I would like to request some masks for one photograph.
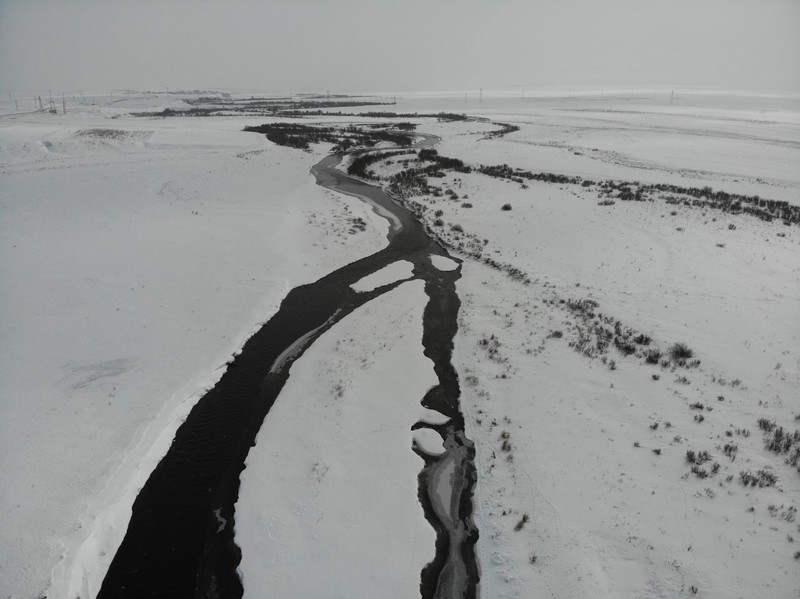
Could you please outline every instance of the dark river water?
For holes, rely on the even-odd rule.
[[[241,553],[234,541],[235,504],[238,498],[240,474],[260,427],[289,376],[292,364],[319,336],[362,305],[400,285],[399,281],[368,292],[356,293],[349,286],[399,259],[412,262],[414,277],[424,281],[427,300],[423,318],[423,353],[432,361],[439,382],[420,400],[422,405],[450,417],[445,425],[415,424],[414,428],[429,427],[443,436],[445,453],[433,457],[414,447],[424,464],[418,478],[418,494],[426,518],[437,533],[435,558],[420,573],[420,595],[425,598],[476,597],[479,575],[473,547],[479,535],[472,521],[472,491],[476,477],[473,446],[464,433],[464,422],[459,405],[459,382],[451,360],[460,303],[454,286],[461,272],[460,260],[449,255],[410,213],[379,188],[351,178],[336,168],[341,156],[328,156],[310,169],[320,186],[365,200],[390,221],[387,247],[289,292],[275,315],[247,341],[216,385],[199,400],[177,432],[172,445],[137,496],[127,532],[103,582],[99,597],[105,599],[136,597],[193,598],[238,598],[244,592],[237,571]],[[433,266],[430,255],[449,257],[459,266],[447,272]],[[426,135],[417,147],[430,147],[438,138]]]

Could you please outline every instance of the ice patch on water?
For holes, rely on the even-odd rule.
[[[460,265],[452,259],[443,256],[437,255],[430,255],[431,261],[434,267],[441,271],[451,271],[456,269]]]
[[[413,264],[405,260],[401,260],[387,266],[368,276],[363,278],[359,281],[351,286],[355,291],[360,292],[371,291],[381,286],[400,280],[408,279],[413,276]]]

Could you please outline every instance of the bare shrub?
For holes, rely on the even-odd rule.
[[[526,512],[515,526],[514,529],[516,531],[520,531],[525,525],[529,520],[529,516]]]
[[[751,471],[740,471],[740,481],[745,487],[749,486],[762,488],[775,486],[777,480],[777,476],[769,470],[761,469],[754,473]]]
[[[672,345],[669,351],[670,356],[674,362],[678,362],[687,360],[693,358],[694,352],[684,343],[676,343]]]

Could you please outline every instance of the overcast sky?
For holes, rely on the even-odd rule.
[[[680,86],[767,91],[800,91],[800,0],[184,0],[0,0],[0,89],[7,91],[194,88],[219,87],[290,91],[373,92],[540,88],[545,89]]]

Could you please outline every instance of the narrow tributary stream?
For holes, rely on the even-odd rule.
[[[424,281],[428,299],[423,316],[423,353],[433,362],[438,382],[421,400],[422,406],[445,414],[450,420],[438,426],[420,422],[413,426],[435,429],[444,439],[445,453],[433,457],[414,447],[425,462],[419,476],[419,497],[426,518],[437,533],[435,557],[421,572],[420,590],[423,598],[476,598],[479,574],[473,548],[478,535],[472,520],[472,492],[475,481],[474,449],[464,432],[464,421],[459,405],[459,383],[451,358],[460,302],[455,289],[462,265],[434,240],[410,212],[392,200],[384,191],[348,176],[336,168],[342,157],[334,155],[322,160],[310,170],[320,186],[369,201],[390,222],[389,243],[383,250],[336,270],[313,283],[293,289],[283,301],[278,312],[247,341],[216,385],[199,400],[179,429],[170,448],[137,496],[126,535],[110,566],[98,595],[101,599],[142,597],[187,598],[241,598],[243,587],[236,570],[242,556],[234,541],[234,507],[238,497],[240,474],[263,421],[288,378],[292,364],[320,335],[359,307],[398,286],[401,281],[357,294],[350,285],[400,259],[412,262],[414,277]],[[434,267],[430,255],[445,256],[460,265],[450,272]],[[419,146],[431,146],[437,139],[426,135]]]

